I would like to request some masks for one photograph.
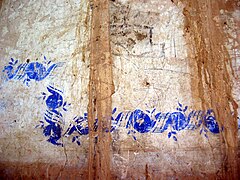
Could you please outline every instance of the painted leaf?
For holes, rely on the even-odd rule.
[[[172,134],[170,131],[168,134],[168,138],[170,138]]]
[[[176,108],[176,110],[181,111],[183,110],[180,108]]]
[[[115,107],[112,112],[113,115],[116,111],[118,109]]]
[[[155,112],[156,108],[154,108],[152,112],[152,114]]]
[[[75,142],[76,138],[77,137],[73,137],[72,140],[72,142]]]
[[[174,141],[177,141],[177,139],[174,135],[173,137]]]
[[[178,102],[178,104],[182,109],[182,104]]]
[[[187,107],[186,105],[183,111],[184,112],[188,109],[188,105]]]

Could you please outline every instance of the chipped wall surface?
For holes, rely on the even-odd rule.
[[[50,179],[60,178],[93,179],[102,179],[97,175],[115,179],[216,178],[222,179],[232,173],[235,179],[237,176],[235,166],[229,163],[237,163],[236,151],[240,135],[234,134],[235,142],[228,138],[240,127],[237,123],[237,110],[239,115],[240,95],[239,22],[239,5],[237,1],[208,2],[204,0],[199,3],[190,4],[184,1],[158,0],[121,0],[109,1],[71,0],[39,1],[31,0],[11,1],[1,1],[0,22],[0,76],[0,171],[3,178],[12,177]],[[214,32],[221,32],[222,40],[209,35]],[[104,173],[109,163],[111,178]],[[106,146],[110,146],[110,153],[103,153]],[[112,134],[109,141],[107,134]],[[211,67],[216,67],[214,72]]]

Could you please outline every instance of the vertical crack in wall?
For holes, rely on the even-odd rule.
[[[91,2],[92,12],[92,18],[90,50],[90,69],[89,92],[88,117],[89,133],[89,179],[110,179],[110,147],[111,137],[110,133],[111,123],[112,101],[111,97],[114,91],[111,54],[110,41],[109,16],[109,4],[108,0],[94,0]],[[98,120],[97,124],[98,126],[97,131],[95,128],[95,122],[96,116]]]
[[[233,179],[238,179],[237,162],[237,105],[232,96],[232,83],[231,78],[233,74],[233,70],[231,66],[231,59],[227,50],[224,44],[226,39],[222,27],[217,26],[213,19],[220,12],[220,8],[224,8],[224,1],[198,0],[180,0],[184,5],[183,14],[185,17],[185,36],[189,45],[191,64],[196,66],[192,67],[197,75],[197,84],[195,78],[192,82],[192,87],[197,95],[192,94],[195,97],[199,97],[202,103],[202,107],[206,110],[209,106],[214,109],[217,120],[220,126],[224,128],[221,132],[222,167],[221,173],[224,178]]]
[[[3,2],[3,0],[0,0],[0,10],[1,10]]]

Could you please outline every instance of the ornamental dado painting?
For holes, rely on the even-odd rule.
[[[177,134],[183,131],[197,131],[206,138],[208,138],[212,135],[218,134],[222,131],[224,131],[224,127],[219,127],[213,110],[209,109],[205,111],[201,110],[192,110],[187,106],[179,102],[176,102],[176,111],[162,112],[155,108],[142,110],[138,108],[126,111],[119,111],[117,107],[113,108],[111,120],[111,129],[106,129],[106,132],[112,132],[116,131],[120,128],[124,128],[126,133],[134,139],[132,140],[137,140],[137,133],[146,134],[150,133],[159,134],[165,133],[170,140],[178,141]],[[36,129],[41,129],[44,136],[46,136],[48,142],[52,143],[53,145],[64,146],[62,139],[67,138],[78,145],[81,145],[81,136],[85,136],[89,134],[88,121],[88,113],[81,114],[77,114],[71,119],[69,124],[65,124],[65,115],[69,108],[73,108],[70,103],[64,100],[64,93],[62,90],[58,89],[51,85],[48,85],[45,92],[39,92],[41,96],[38,101],[44,101],[46,109],[43,113],[42,119],[39,119],[39,124],[34,125]],[[62,67],[65,63],[53,63],[44,56],[44,61],[42,63],[38,62],[30,62],[29,58],[26,62],[19,64],[19,60],[15,60],[11,58],[9,63],[2,71],[5,81],[18,81],[22,80],[24,84],[30,88],[31,84],[29,83],[32,81],[38,82],[43,80],[52,74],[58,67]],[[98,127],[98,120],[96,117],[95,122],[95,131]],[[238,126],[240,129],[240,121],[238,117]],[[67,126],[64,131],[64,126]]]

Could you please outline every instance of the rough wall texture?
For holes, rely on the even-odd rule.
[[[41,1],[2,1],[0,16],[0,67],[1,71],[0,92],[0,177],[6,178],[73,179],[143,179],[184,179],[188,178],[221,179],[227,178],[238,179],[237,159],[238,142],[240,138],[237,121],[237,115],[239,111],[240,97],[239,21],[239,1],[220,1],[134,0],[96,1],[69,0]]]
[[[110,31],[109,4],[108,0],[99,1],[95,0],[92,4],[93,8],[92,19],[92,26],[90,44],[90,70],[89,93],[88,118],[89,134],[89,179],[111,179],[110,167],[111,159],[110,153],[111,139],[110,128],[111,130],[112,103],[112,99],[111,97],[114,92],[113,78],[112,65],[112,61],[110,45]],[[98,119],[97,124],[98,127],[97,130],[95,129],[96,117]]]
[[[194,56],[193,60],[196,64],[196,68],[194,68],[198,75],[198,80],[197,84],[192,83],[192,87],[197,86],[196,92],[192,91],[192,92],[197,94],[201,99],[203,108],[206,109],[209,105],[214,109],[219,126],[225,129],[221,132],[222,154],[222,170],[223,176],[228,177],[231,179],[237,179],[238,168],[237,165],[237,133],[238,129],[237,122],[237,110],[238,106],[232,94],[233,85],[230,77],[234,74],[231,59],[227,48],[225,45],[228,39],[226,37],[223,25],[225,20],[219,19],[218,23],[213,19],[220,15],[221,11],[227,10],[234,11],[238,3],[233,1],[225,3],[221,2],[199,1],[183,1],[184,6],[183,13],[185,16],[185,34],[188,38],[190,42],[190,48],[192,51],[190,56]]]

